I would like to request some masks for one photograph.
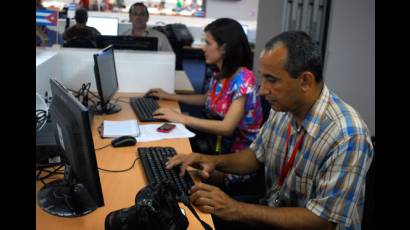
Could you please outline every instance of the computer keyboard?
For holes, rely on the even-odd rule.
[[[144,122],[151,121],[164,121],[163,119],[159,119],[153,118],[152,113],[159,108],[159,105],[156,100],[152,98],[142,97],[132,97],[131,96],[130,101],[131,106],[139,120]]]
[[[179,166],[175,167],[169,170],[165,169],[165,163],[168,159],[170,157],[174,156],[176,153],[175,149],[171,147],[139,147],[138,151],[145,173],[149,183],[158,183],[164,180],[168,180],[175,184],[175,187],[177,187],[179,196],[177,196],[177,200],[181,200],[181,195],[184,194],[188,197],[188,191],[194,184],[192,179],[189,174],[190,173],[185,173],[182,178],[179,174]]]

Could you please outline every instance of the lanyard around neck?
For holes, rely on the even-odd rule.
[[[278,185],[280,188],[283,184],[284,180],[293,164],[296,154],[299,149],[303,139],[304,135],[304,133],[301,135],[287,163],[286,164],[286,159],[288,152],[290,137],[291,123],[289,122],[287,133],[286,150],[282,163]]]
[[[213,85],[211,96],[211,105],[212,103],[215,107],[217,102],[220,99],[223,93],[226,89],[228,87],[229,79],[224,79],[224,82],[222,88],[219,93],[216,99],[215,96],[217,83]]]

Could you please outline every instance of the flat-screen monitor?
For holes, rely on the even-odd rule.
[[[98,114],[111,114],[120,111],[121,107],[116,103],[110,102],[114,95],[118,90],[118,84],[117,73],[115,63],[114,53],[114,49],[112,45],[109,46],[94,54],[94,72],[96,84],[100,101],[98,102],[94,112]]]
[[[51,78],[50,83],[53,98],[50,108],[51,118],[55,123],[55,134],[57,144],[61,150],[63,162],[65,162],[64,173],[64,178],[60,180],[56,180],[43,186],[38,193],[38,202],[40,207],[45,211],[53,215],[65,217],[82,216],[94,211],[96,208],[104,206],[103,196],[100,181],[95,153],[89,117],[88,109],[77,100],[62,84]]]
[[[97,29],[102,35],[118,35],[118,25],[119,21],[118,18],[106,17],[101,17],[89,16],[87,22],[87,26],[93,27]]]
[[[96,41],[98,49],[99,48],[103,48],[109,45],[113,45],[115,49],[121,49],[142,50],[157,51],[158,49],[158,38],[156,37],[145,37],[123,36],[116,36],[102,35],[96,37]]]

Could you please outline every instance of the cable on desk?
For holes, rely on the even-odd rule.
[[[102,147],[94,149],[96,150],[94,151],[97,151],[105,148],[111,145],[111,144],[112,143],[108,144]]]
[[[47,184],[43,181],[46,179],[56,174],[64,174],[64,172],[59,171],[64,165],[62,164],[55,168],[51,171],[44,168],[38,168],[38,172],[36,176],[36,180],[40,180],[44,185]],[[42,172],[47,172],[48,174],[42,177],[40,176]]]
[[[99,168],[98,169],[103,171],[110,172],[125,172],[133,168],[135,164],[136,161],[140,159],[140,157],[137,157],[134,161],[132,165],[128,168],[123,170],[111,170]]]
[[[119,99],[125,98],[123,99],[129,99],[130,97],[119,96],[119,97],[115,99],[115,102],[119,102],[117,101],[125,103],[129,103],[129,101],[124,101]]]
[[[95,98],[96,96],[94,93],[90,92],[91,82],[87,82],[89,83],[83,83],[80,89],[76,91],[68,88],[68,90],[72,92],[73,94],[83,105],[88,106],[89,101],[93,103],[95,106],[96,102],[94,100],[93,101],[89,95],[93,95]]]

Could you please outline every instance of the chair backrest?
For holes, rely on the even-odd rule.
[[[375,224],[375,189],[376,191],[375,185],[375,181],[376,157],[375,140],[375,136],[371,137],[373,147],[374,149],[374,154],[371,165],[367,173],[366,177],[366,181],[365,200],[363,213],[362,224],[362,228],[363,230],[372,229],[376,229]]]
[[[157,26],[151,27],[154,29],[164,34],[167,38],[175,54],[176,58],[176,62],[175,69],[178,70],[183,70],[183,46],[184,44],[179,40],[177,38],[171,28],[170,25],[165,25],[167,26]]]
[[[79,37],[79,36],[71,39],[65,43],[64,43],[63,47],[81,48],[97,48],[97,46],[96,42],[88,38],[84,37]]]

